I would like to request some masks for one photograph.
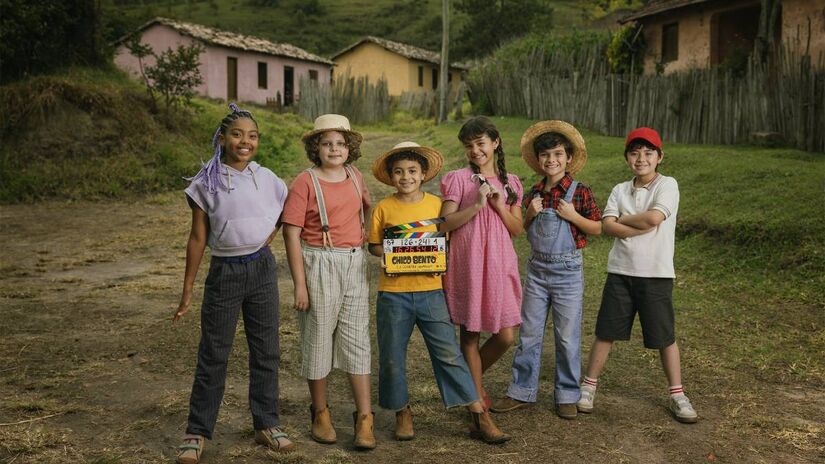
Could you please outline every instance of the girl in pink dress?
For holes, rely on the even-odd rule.
[[[503,150],[498,130],[487,117],[470,118],[462,127],[457,137],[463,144],[470,166],[447,173],[442,179],[441,186],[443,202],[441,214],[446,220],[440,231],[452,231],[448,259],[449,269],[444,279],[445,294],[452,321],[460,327],[460,344],[480,397],[489,408],[489,399],[482,383],[482,374],[504,354],[514,342],[514,328],[521,323],[520,309],[522,293],[517,258],[511,238],[523,233],[522,216],[520,205],[523,189],[518,177],[506,172]],[[493,334],[480,346],[480,331]]]

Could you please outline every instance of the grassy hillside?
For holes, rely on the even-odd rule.
[[[149,97],[141,86],[116,70],[74,69],[61,74],[37,77],[0,88],[0,107],[14,109],[4,113],[0,126],[0,202],[6,203],[51,198],[71,199],[112,197],[183,188],[186,182],[183,178],[197,173],[201,161],[211,157],[210,137],[228,109],[221,103],[196,98],[191,109],[177,111],[171,118],[151,113]],[[298,146],[300,135],[310,126],[295,115],[278,115],[262,109],[252,109],[261,128],[262,138],[257,160],[281,175],[290,176],[301,164],[302,148]]]
[[[418,1],[414,0],[393,1],[389,0],[345,0],[341,2],[292,0],[282,0],[273,2],[225,0],[174,2],[140,2],[147,5],[115,5],[114,0],[105,1],[104,14],[117,32],[127,32],[155,16],[163,16],[263,38],[278,42],[287,42],[323,56],[331,55],[365,35],[374,35],[438,51],[441,45],[441,0]],[[592,12],[583,8],[575,0],[548,0],[559,20],[553,22],[555,27],[564,28],[583,25]],[[451,33],[454,38],[466,21],[466,17],[455,13],[451,20]],[[491,23],[479,27],[495,27]],[[259,6],[268,3],[275,6]],[[112,30],[109,35],[117,35]]]

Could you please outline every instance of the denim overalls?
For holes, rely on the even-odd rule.
[[[569,222],[561,218],[553,208],[546,208],[536,216],[528,228],[528,236],[533,252],[528,262],[528,272],[525,279],[521,312],[523,322],[521,326],[519,344],[515,353],[512,368],[512,381],[506,395],[519,401],[536,402],[545,324],[551,305],[555,339],[555,404],[573,404],[579,400],[580,355],[583,289],[582,254],[576,247]],[[567,190],[564,200],[570,204],[578,182],[574,181]]]

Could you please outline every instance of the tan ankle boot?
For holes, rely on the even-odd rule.
[[[489,444],[500,444],[510,440],[510,436],[505,434],[497,427],[489,413],[486,410],[480,413],[474,412],[470,412],[471,419],[470,430],[471,437],[480,439]]]
[[[373,431],[373,414],[358,414],[357,412],[353,412],[353,418],[355,425],[354,447],[357,449],[366,450],[370,450],[376,448],[376,442]]]
[[[396,423],[395,436],[396,440],[403,441],[413,440],[414,436],[413,423],[411,410],[409,406],[400,411],[396,411]]]
[[[310,406],[311,418],[312,423],[311,428],[311,436],[314,441],[324,444],[332,444],[336,442],[337,438],[335,430],[332,424],[330,411],[328,407],[315,412],[314,407]]]

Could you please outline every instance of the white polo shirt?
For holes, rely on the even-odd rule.
[[[608,258],[608,272],[617,274],[640,277],[675,278],[673,261],[676,224],[679,200],[678,184],[674,178],[660,174],[648,184],[639,188],[634,188],[634,180],[621,183],[613,188],[603,212],[603,217],[618,217],[640,213],[653,209],[663,212],[666,219],[651,231],[644,234],[624,239],[616,238]]]

